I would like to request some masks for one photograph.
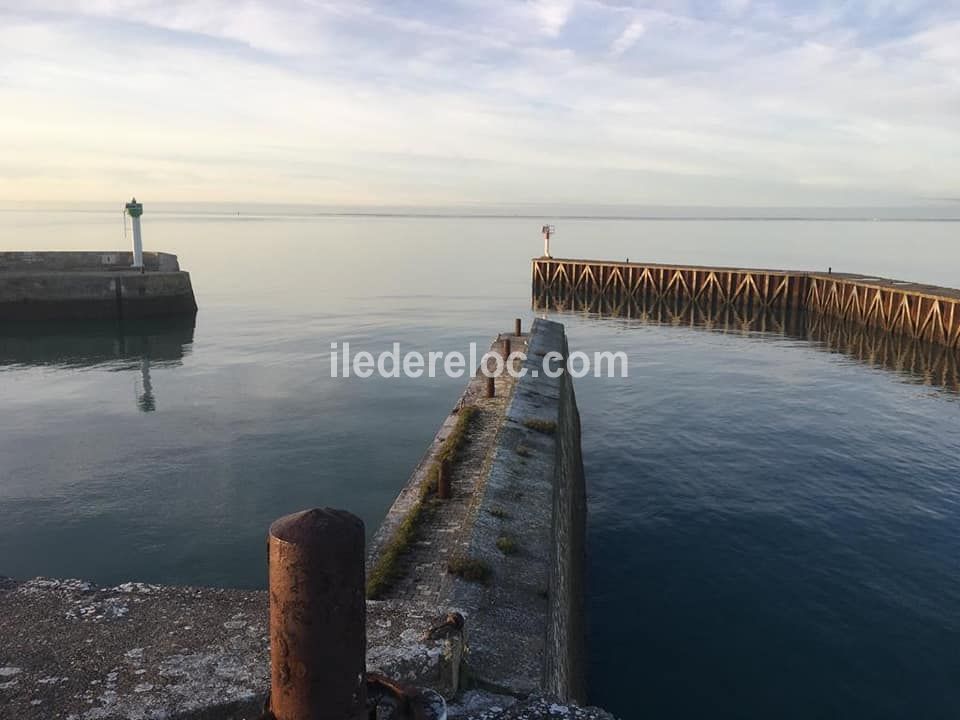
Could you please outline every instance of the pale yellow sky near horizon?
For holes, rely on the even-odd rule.
[[[389,4],[274,2],[103,0],[87,4],[40,0],[0,12],[0,185],[0,204],[110,202],[133,194],[159,202],[254,202],[360,206],[436,206],[519,203],[570,205],[793,206],[901,206],[955,203],[960,196],[960,10],[921,2],[829,4],[725,2],[700,13],[668,0],[615,6],[595,0],[532,0],[528,2],[427,4],[402,10]]]

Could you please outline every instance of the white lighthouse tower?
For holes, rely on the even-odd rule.
[[[542,232],[544,239],[544,257],[548,258],[552,257],[550,253],[550,237],[555,233],[555,229],[553,225],[545,225],[542,226]]]
[[[143,212],[143,208],[142,204],[137,202],[135,196],[130,203],[126,203],[125,208],[126,213],[132,218],[133,242],[133,267],[143,271],[143,249],[142,242],[140,218]]]

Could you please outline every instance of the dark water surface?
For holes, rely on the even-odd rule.
[[[960,410],[953,357],[850,335],[849,329],[708,322],[666,316],[648,321],[550,311],[567,326],[572,349],[627,351],[630,378],[577,380],[590,499],[590,680],[592,700],[631,717],[957,717],[960,713]],[[263,536],[271,519],[317,503],[348,508],[363,517],[372,533],[460,389],[463,379],[331,379],[329,343],[349,341],[354,349],[465,350],[471,340],[484,344],[516,316],[530,321],[529,258],[539,252],[538,224],[522,218],[351,217],[259,210],[238,215],[146,207],[145,245],[176,252],[193,277],[200,310],[195,323],[1,326],[0,338],[0,576],[76,576],[107,584],[128,580],[258,587],[265,583]],[[673,262],[836,269],[960,286],[956,222],[701,221],[564,220],[555,242],[556,254]],[[121,246],[119,212],[0,212],[2,249],[110,249]]]
[[[957,398],[947,391],[919,385],[802,341],[753,334],[738,336],[687,328],[641,325],[615,320],[579,319],[567,324],[573,345],[609,344],[630,351],[634,370],[625,389],[588,377],[578,383],[590,501],[591,692],[629,718],[640,697],[651,717],[956,717],[960,702],[960,491],[960,441]],[[636,682],[631,694],[626,669]]]

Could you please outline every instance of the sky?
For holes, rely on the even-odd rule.
[[[395,0],[391,2],[296,0],[88,0],[80,2],[0,0],[0,202],[116,201],[134,194],[148,201],[222,201],[424,206],[497,203],[771,206],[960,203],[960,2],[956,0],[808,0],[661,0],[645,3],[609,0]]]

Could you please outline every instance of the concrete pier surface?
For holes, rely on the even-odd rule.
[[[809,311],[859,323],[864,326],[957,349],[960,345],[960,290],[856,274],[844,273],[675,265],[542,257],[532,260],[532,287],[535,302],[544,298],[609,298],[626,301],[637,298],[670,298],[679,303],[697,302],[707,305],[785,308]]]
[[[132,268],[133,256],[131,252],[117,251],[93,252],[0,252],[0,319],[38,320],[43,319],[129,319],[192,314],[197,308],[189,273],[180,269],[177,256],[165,253],[143,253],[143,271]]]
[[[0,581],[0,716],[5,718],[94,720],[98,718],[257,717],[269,679],[266,592],[164,587],[131,582],[104,589],[79,580],[37,579],[24,582]]]
[[[472,378],[398,497],[367,552],[367,583],[390,560],[389,579],[366,604],[367,668],[412,685],[434,689],[447,697],[449,717],[479,720],[546,719],[614,720],[602,710],[577,705],[584,698],[583,604],[586,504],[578,415],[571,378],[528,374],[521,378],[497,377],[491,399],[484,376]],[[169,587],[133,583],[103,589],[81,581],[37,579],[28,581],[0,580],[0,709],[19,720],[87,720],[183,718],[258,719],[270,681],[267,592]],[[529,334],[504,333],[492,346],[528,351],[527,369],[535,369],[548,351],[568,352],[562,324],[538,320]],[[433,483],[438,460],[443,459],[450,499],[440,499]],[[409,517],[420,504],[412,533]],[[398,534],[407,540],[398,551]]]
[[[551,350],[568,356],[563,325],[538,319],[528,336],[505,335],[514,350],[526,351],[526,374],[520,378],[498,377],[495,398],[485,398],[483,376],[472,380],[426,454],[388,514],[368,553],[368,568],[375,567],[412,511],[433,460],[465,407],[478,409],[469,429],[469,450],[453,464],[453,501],[436,501],[410,549],[401,556],[399,576],[384,597],[402,601],[409,615],[426,617],[456,610],[465,617],[464,637],[469,650],[464,664],[471,683],[487,690],[525,695],[545,692],[567,701],[585,699],[583,601],[586,509],[578,411],[569,374],[556,378],[532,374]]]

